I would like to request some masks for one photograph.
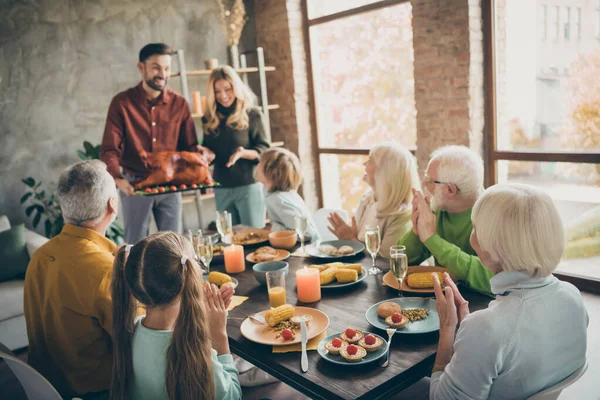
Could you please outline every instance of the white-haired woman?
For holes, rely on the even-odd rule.
[[[213,70],[208,81],[206,111],[203,119],[204,133],[202,149],[208,161],[214,163],[214,180],[222,185],[214,190],[217,210],[231,212],[233,224],[242,224],[259,228],[264,227],[266,212],[262,184],[255,180],[254,174],[260,153],[269,147],[262,120],[262,114],[256,106],[256,97],[242,81],[234,69],[228,66],[220,66]]]
[[[442,290],[438,277],[433,276],[440,324],[439,344],[431,381],[430,399],[524,399],[559,382],[585,364],[588,317],[580,293],[573,285],[559,280],[551,274],[559,263],[565,244],[562,222],[550,197],[539,188],[518,184],[505,184],[491,187],[476,202],[472,214],[473,228],[470,241],[484,266],[496,274],[490,279],[492,290],[497,296],[487,309],[469,314],[468,304],[446,273],[445,278],[446,287]]]
[[[413,156],[406,148],[394,143],[385,143],[374,146],[370,151],[368,160],[364,163],[365,169],[363,180],[371,187],[362,197],[355,215],[350,224],[345,221],[336,213],[332,213],[328,218],[330,224],[329,230],[342,240],[355,240],[364,242],[365,236],[365,227],[373,225],[379,226],[381,238],[380,256],[389,257],[390,247],[397,244],[398,239],[411,230],[412,188],[420,189],[420,184],[415,162]]]

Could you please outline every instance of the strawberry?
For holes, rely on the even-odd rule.
[[[158,188],[158,192],[163,193],[167,192],[166,191],[165,187],[162,187],[162,186]]]
[[[290,329],[284,329],[283,331],[282,329],[281,335],[285,340],[289,340],[293,338],[294,334],[293,333]]]
[[[145,191],[145,193],[152,193],[152,189],[150,188],[146,188]]]
[[[365,343],[368,345],[374,345],[376,343],[376,339],[374,335],[369,334],[365,336]]]
[[[357,354],[358,349],[356,345],[350,344],[346,349],[346,350],[349,355],[353,355]]]
[[[179,188],[183,190],[187,189],[187,185],[185,184],[181,184]]]
[[[342,340],[338,338],[334,338],[332,341],[332,343],[333,347],[338,348],[342,346]]]
[[[193,189],[197,189],[198,187],[198,185],[194,183],[194,185],[193,183],[190,187]]]
[[[159,193],[159,189],[155,188],[153,190],[152,188],[152,193],[155,194]]]
[[[403,322],[402,321],[403,317],[402,315],[398,313],[394,313],[393,315],[392,313],[392,322],[397,323]]]
[[[356,331],[355,330],[351,328],[347,328],[345,331],[345,333],[346,337],[350,339],[354,337],[356,335]]]

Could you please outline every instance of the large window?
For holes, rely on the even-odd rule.
[[[561,214],[566,229],[567,249],[557,272],[600,280],[600,78],[600,42],[596,36],[595,1],[559,0],[560,6],[554,1],[547,5],[542,2],[525,2],[518,0],[495,1],[491,16],[495,26],[487,36],[493,50],[491,68],[492,97],[488,103],[489,115],[494,115],[489,124],[488,183],[521,182],[542,187],[553,198]],[[551,40],[546,40],[522,20],[543,20],[547,9],[550,13]],[[557,28],[559,9],[563,12],[563,35],[557,35]],[[572,31],[570,23],[572,17],[574,22]]]
[[[370,148],[375,144],[387,141],[396,141],[413,150],[416,144],[416,113],[414,96],[412,20],[412,7],[408,1],[381,1],[365,0],[337,1],[305,0],[307,8],[310,63],[314,96],[314,109],[316,117],[317,147],[320,176],[320,189],[323,205],[329,208],[343,208],[353,213],[367,187],[362,180],[364,172],[363,164]]]

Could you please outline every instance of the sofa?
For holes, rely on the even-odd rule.
[[[24,280],[19,279],[0,282],[0,342],[12,350],[23,348],[28,346],[28,340],[25,321],[23,303]],[[27,251],[30,258],[36,250],[49,240],[46,237],[26,229],[25,234],[27,245]],[[7,230],[11,228],[10,222],[6,216],[0,216],[0,232]]]

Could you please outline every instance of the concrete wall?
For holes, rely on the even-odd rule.
[[[0,74],[3,78],[0,88],[0,214],[8,215],[12,223],[24,222],[26,218],[19,200],[25,189],[20,179],[31,176],[54,189],[58,174],[68,165],[77,161],[76,149],[82,148],[84,139],[97,144],[101,141],[108,104],[115,94],[137,84],[140,78],[136,68],[138,53],[142,46],[150,42],[165,42],[176,48],[184,49],[188,68],[204,68],[203,59],[217,58],[224,63],[227,59],[226,40],[219,25],[218,6],[215,0],[129,1],[99,0],[76,2],[64,0],[16,2],[0,0]],[[256,39],[253,14],[249,17],[240,51],[244,51],[244,46],[254,46]],[[190,78],[190,91],[199,88],[204,92],[205,81],[200,78]],[[169,82],[172,88],[180,90],[179,78],[174,78]],[[248,1],[248,12],[252,12],[253,1]],[[175,58],[172,67],[178,68]]]

